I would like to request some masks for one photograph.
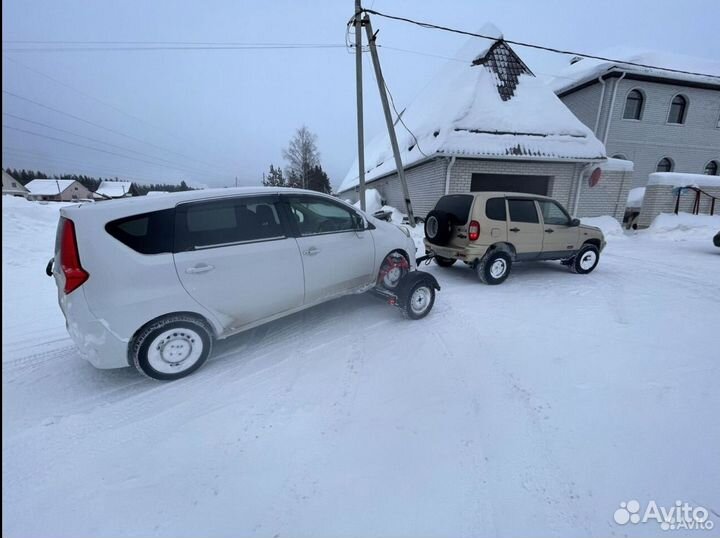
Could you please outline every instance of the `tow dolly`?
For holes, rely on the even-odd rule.
[[[433,275],[420,270],[410,271],[408,261],[402,256],[398,254],[397,256],[389,256],[382,268],[376,286],[372,289],[376,295],[386,299],[389,304],[400,308],[406,318],[415,320],[423,318],[432,310],[435,299],[435,292],[442,289]],[[416,259],[417,266],[432,257],[427,255]]]

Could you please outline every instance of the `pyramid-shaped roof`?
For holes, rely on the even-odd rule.
[[[477,33],[493,36],[492,40],[470,39],[438,73],[431,82],[401,114],[402,121],[414,135],[409,134],[401,123],[395,124],[403,165],[407,167],[430,156],[452,156],[481,158],[536,159],[561,159],[579,161],[605,158],[605,148],[589,129],[564,105],[549,87],[538,79],[507,43],[498,29],[488,24]],[[384,131],[365,148],[366,182],[396,171],[388,134]],[[340,192],[358,185],[357,159],[340,186]]]

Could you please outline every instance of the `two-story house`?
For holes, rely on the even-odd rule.
[[[628,64],[574,57],[569,67],[550,84],[562,101],[605,145],[608,156],[634,161],[633,187],[644,187],[651,172],[682,172],[699,174],[720,175],[720,62],[662,53],[637,53],[617,55],[622,61],[671,69],[667,70]]]

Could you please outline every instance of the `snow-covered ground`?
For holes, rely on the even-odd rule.
[[[189,378],[165,384],[144,379],[131,370],[98,371],[77,356],[65,331],[53,283],[43,272],[52,250],[57,207],[3,198],[3,536],[482,536],[658,536],[656,523],[617,525],[612,516],[621,503],[634,499],[670,507],[677,499],[711,509],[710,518],[720,525],[720,388],[720,250],[712,245],[710,227],[687,234],[669,224],[630,235],[612,234],[597,270],[589,276],[573,275],[558,263],[519,264],[503,286],[481,286],[468,268],[427,266],[443,285],[432,314],[414,323],[370,295],[347,297],[256,329],[221,343],[207,366]]]

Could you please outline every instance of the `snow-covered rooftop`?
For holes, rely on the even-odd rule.
[[[65,191],[75,180],[61,179],[35,179],[26,184],[26,187],[31,195],[39,195],[50,196],[59,194]]]
[[[621,62],[612,62],[587,58],[583,58],[571,64],[550,81],[550,85],[556,93],[561,93],[598,77],[603,74],[613,70],[660,78],[690,82],[715,84],[720,87],[720,61],[655,51],[643,51],[620,47],[612,47],[599,56],[617,59]],[[704,74],[705,75],[695,75],[632,65],[623,62],[629,62],[633,63]]]
[[[613,158],[609,158],[600,164],[600,169],[607,171],[619,171],[632,172],[634,169],[634,163],[628,160]]]
[[[122,197],[128,194],[132,186],[132,181],[113,181],[103,180],[96,191],[97,194],[115,198],[116,197]]]
[[[575,117],[546,84],[539,81],[502,38],[501,32],[493,25],[486,25],[478,33],[494,36],[495,40],[469,39],[452,60],[448,61],[416,99],[401,114],[402,120],[418,141],[398,121],[396,128],[402,163],[407,167],[432,155],[485,158],[590,160],[605,158],[605,148],[592,132]],[[370,181],[392,172],[396,169],[387,132],[385,130],[365,147],[366,181]],[[340,192],[353,188],[358,182],[358,167],[356,159],[339,188]]]
[[[639,188],[634,188],[629,191],[627,201],[627,207],[632,208],[638,208],[642,207],[646,189],[645,187],[637,187]]]
[[[697,186],[700,187],[720,187],[720,176],[713,176],[701,174],[666,172],[657,172],[649,174],[648,185],[667,185],[675,187]]]

